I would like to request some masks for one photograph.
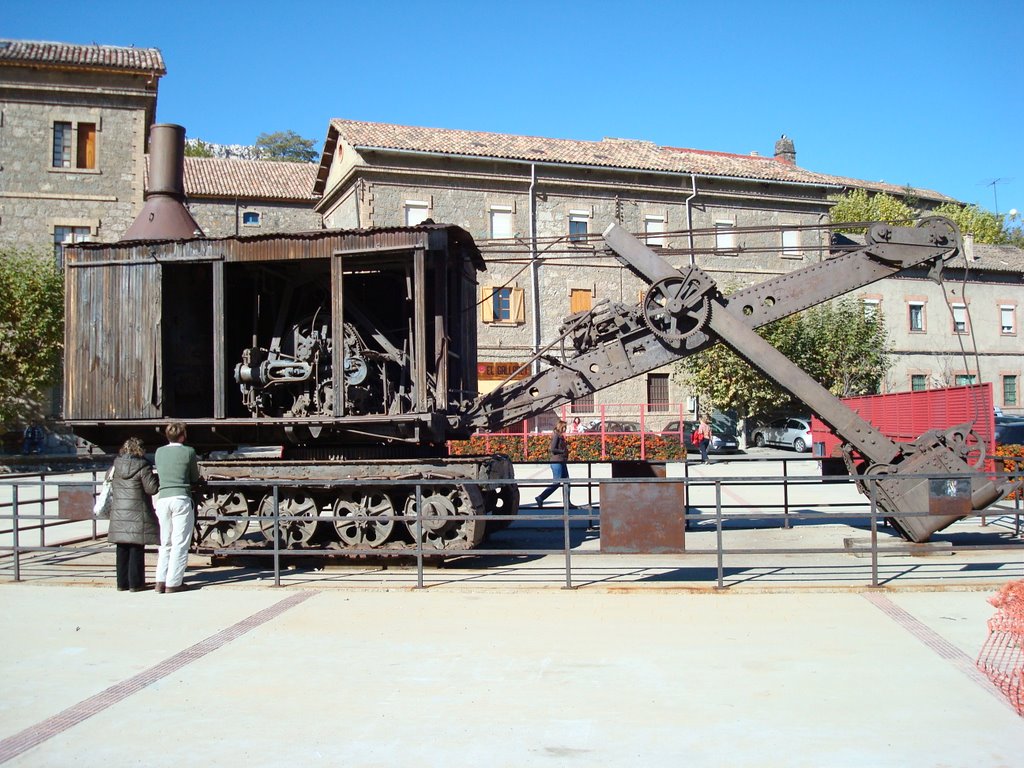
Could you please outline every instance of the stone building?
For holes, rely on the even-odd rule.
[[[118,239],[132,222],[142,203],[148,128],[155,119],[159,79],[167,72],[159,49],[9,40],[0,40],[0,242],[52,248],[60,260],[63,242],[87,239],[110,241]]]
[[[278,232],[290,232],[323,229],[322,216],[314,210],[313,186],[317,171],[316,164],[257,160],[185,157],[184,180],[189,210],[208,238]]]
[[[855,293],[869,311],[880,311],[885,318],[893,353],[893,362],[882,391],[908,391],[986,382],[992,383],[993,403],[1009,414],[1024,414],[1020,388],[1024,366],[1021,342],[1021,307],[1024,302],[1024,250],[1011,246],[973,244],[968,240],[964,254],[945,267],[941,284],[934,281],[922,270],[883,280]]]
[[[336,120],[330,122],[314,191],[326,226],[346,228],[415,224],[427,218],[466,227],[485,253],[489,269],[481,278],[479,305],[481,391],[486,391],[521,369],[540,350],[559,355],[558,330],[563,318],[602,299],[637,303],[646,287],[602,251],[600,233],[614,221],[639,236],[676,266],[692,263],[713,274],[726,290],[762,281],[828,257],[819,225],[828,223],[829,196],[857,188],[903,196],[907,188],[815,173],[797,166],[794,142],[781,136],[771,157],[664,147],[638,140],[578,141]],[[947,342],[952,336],[923,333],[909,326],[909,308],[924,295],[930,317],[937,317],[939,297],[921,275],[875,285],[858,294],[869,310],[885,313],[897,359],[885,387],[895,392],[921,386],[923,374],[929,387],[966,380],[971,374]],[[980,380],[994,381],[997,403],[1019,382],[1019,357],[1006,354],[1015,342],[1024,258],[1004,252],[1001,266],[984,246],[974,248],[971,281],[982,281],[974,298],[978,325],[992,326],[991,312],[1003,323],[998,339],[983,335],[978,341],[988,349]],[[573,412],[636,418],[642,403],[648,412],[690,415],[698,406],[664,369],[607,389],[573,405]],[[925,209],[953,199],[928,189],[910,190]],[[1005,399],[1004,407],[1020,407],[1016,395]],[[610,403],[634,405],[615,412]]]

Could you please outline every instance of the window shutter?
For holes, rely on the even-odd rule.
[[[589,289],[570,289],[570,312],[575,313],[581,311],[592,309],[593,299],[593,292]]]
[[[77,167],[85,169],[96,169],[95,157],[96,143],[96,128],[95,124],[89,123],[78,123]]]
[[[525,323],[525,308],[524,289],[520,288],[512,288],[513,319],[515,323]]]
[[[485,323],[489,323],[494,321],[493,306],[493,300],[494,286],[483,286],[481,289],[481,320]]]

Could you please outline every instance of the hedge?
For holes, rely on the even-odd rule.
[[[507,454],[514,462],[549,461],[550,435],[537,434],[526,436],[526,452],[524,456],[524,439],[522,435],[475,435],[469,440],[449,442],[449,448],[451,455],[477,455],[489,453]],[[604,439],[605,453],[602,457],[601,435],[566,435],[570,461],[636,460],[641,458],[641,433],[616,435],[606,435]],[[648,460],[681,460],[686,458],[686,447],[676,438],[652,434],[643,434],[644,458]]]

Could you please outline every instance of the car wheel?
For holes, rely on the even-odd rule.
[[[757,447],[765,447],[765,439],[763,433],[756,433],[754,437],[754,442]]]
[[[805,441],[801,438],[797,438],[794,442],[794,451],[803,453],[806,449],[806,445]]]

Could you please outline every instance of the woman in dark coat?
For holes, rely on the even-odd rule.
[[[125,441],[114,463],[110,490],[111,498],[108,540],[116,545],[116,570],[118,590],[142,591],[145,587],[144,546],[159,544],[159,527],[150,496],[158,492],[159,484],[151,464],[145,459],[143,443],[137,438],[130,438]]]

